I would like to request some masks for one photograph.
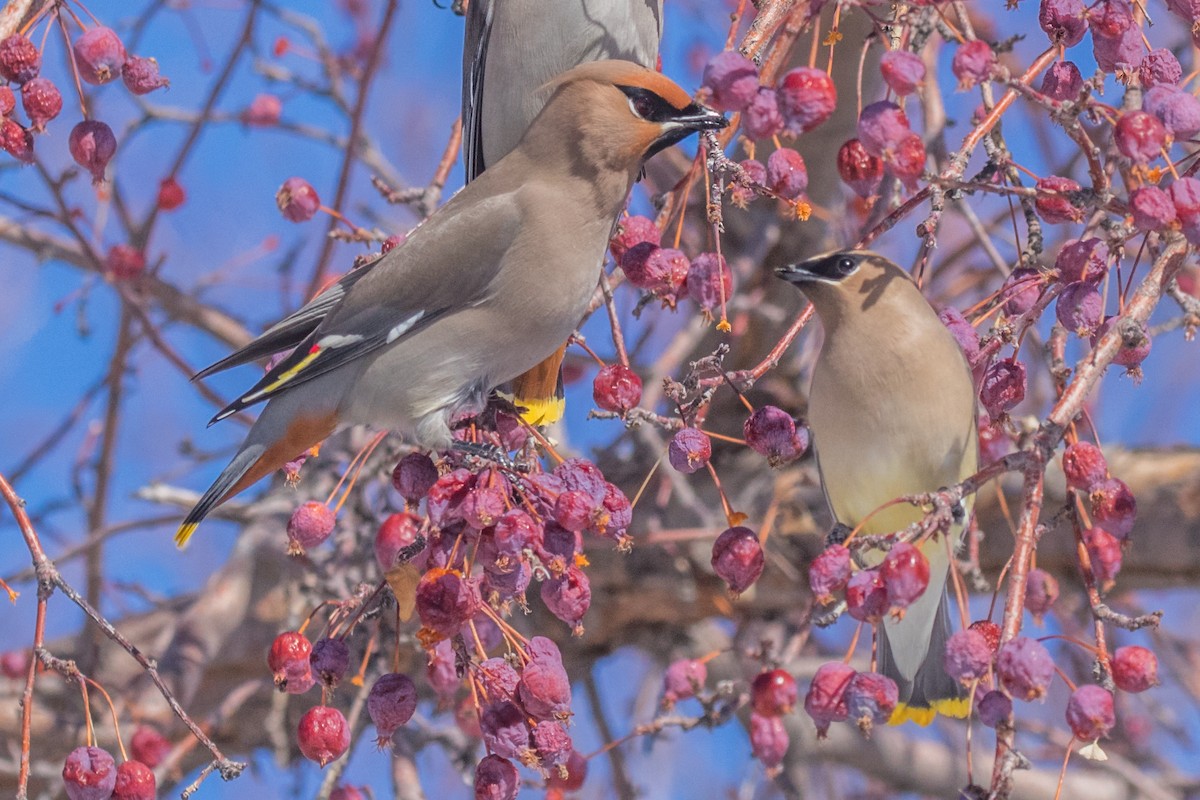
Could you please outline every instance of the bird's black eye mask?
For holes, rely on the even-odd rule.
[[[778,269],[777,275],[796,284],[814,281],[828,283],[838,283],[858,271],[861,262],[859,253],[841,252],[818,257],[803,262]]]
[[[628,97],[631,109],[635,115],[650,122],[663,123],[671,121],[681,113],[681,109],[676,108],[655,93],[642,87],[618,85],[617,87]]]

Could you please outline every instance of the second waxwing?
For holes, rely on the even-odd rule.
[[[461,191],[370,268],[354,271],[249,345],[200,373],[204,375],[294,346],[259,382],[215,417],[214,422],[262,401],[267,403],[234,457],[184,520],[175,539],[182,546],[210,510],[321,441],[342,424],[359,423],[394,430],[426,448],[452,447],[450,421],[456,413],[481,408],[492,390],[535,366],[562,345],[581,320],[597,283],[597,272],[612,225],[647,157],[697,131],[725,127],[723,116],[691,101],[689,95],[664,76],[628,62],[604,61],[580,66],[555,79],[545,107],[513,151]]]
[[[824,491],[836,521],[867,536],[897,532],[924,517],[922,510],[906,503],[887,504],[901,496],[931,492],[956,484],[976,473],[978,456],[976,396],[969,367],[960,347],[906,272],[885,257],[861,250],[830,253],[776,271],[782,278],[798,286],[813,304],[826,336],[814,367],[809,402],[809,418]],[[939,713],[963,718],[970,711],[964,688],[946,673],[942,659],[951,630],[947,589],[952,547],[957,547],[971,509],[969,501],[949,537],[932,536],[917,545],[929,562],[930,578],[926,590],[898,620],[888,615],[879,627],[878,670],[898,683],[899,701],[890,721],[893,725],[910,719],[926,725]]]

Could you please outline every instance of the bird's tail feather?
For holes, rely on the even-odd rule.
[[[175,544],[182,549],[186,545],[200,523],[212,509],[225,499],[241,480],[262,457],[266,448],[260,444],[253,444],[240,451],[226,467],[184,519],[175,536]]]
[[[946,643],[952,631],[950,618],[948,594],[944,591],[940,600],[927,651],[920,667],[910,679],[899,672],[884,625],[879,626],[879,642],[877,659],[879,672],[895,681],[899,690],[899,701],[889,720],[889,725],[897,725],[910,720],[922,726],[929,725],[938,713],[961,719],[970,713],[969,697],[964,687],[947,673],[943,664]]]

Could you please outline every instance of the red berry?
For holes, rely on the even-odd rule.
[[[688,296],[705,310],[710,312],[715,308],[721,307],[723,299],[726,303],[733,294],[733,276],[723,256],[706,252],[698,255],[690,263],[685,283]]]
[[[153,772],[147,765],[135,760],[127,760],[117,767],[115,785],[110,800],[156,800],[156,780]]]
[[[803,429],[797,429],[794,420],[785,412],[776,407],[767,405],[756,409],[743,425],[744,438],[751,449],[767,458],[770,466],[777,467],[799,458],[808,447],[807,432]]]
[[[669,710],[678,701],[694,697],[703,686],[707,678],[707,669],[704,662],[696,659],[681,659],[673,662],[664,673],[663,686],[663,706]]]
[[[308,221],[319,211],[321,205],[319,196],[314,188],[302,178],[293,177],[286,180],[276,194],[276,204],[286,219],[296,223]]]
[[[924,172],[927,156],[923,141],[917,133],[910,133],[901,140],[896,148],[886,160],[894,175],[909,189],[915,189],[918,180]]]
[[[32,79],[38,75],[41,63],[41,54],[37,47],[25,36],[18,34],[12,34],[0,42],[0,74],[5,80],[20,84]]]
[[[619,262],[626,251],[632,247],[643,242],[649,242],[656,245],[660,243],[660,232],[652,220],[643,216],[628,216],[619,221],[616,234],[610,239],[609,248],[615,261]]]
[[[869,153],[858,138],[853,138],[844,143],[839,150],[837,157],[838,176],[860,197],[867,198],[875,194],[881,184],[883,172],[883,163],[881,159]]]
[[[968,89],[989,78],[997,60],[995,53],[987,42],[979,40],[973,40],[960,45],[953,56],[951,67],[953,73],[958,80],[960,89]]]
[[[888,596],[878,569],[865,569],[854,573],[850,578],[846,587],[847,610],[851,617],[861,622],[878,623],[889,610]]]
[[[1088,552],[1093,574],[1097,582],[1103,585],[1113,580],[1119,572],[1123,558],[1120,540],[1102,527],[1093,527],[1084,531],[1081,537]]]
[[[255,97],[247,108],[242,113],[241,118],[246,124],[265,127],[277,124],[280,118],[282,110],[282,102],[277,96],[270,94],[260,94]]]
[[[1073,46],[1081,41],[1088,28],[1087,12],[1082,0],[1042,0],[1039,11],[1039,24],[1052,43],[1067,47]]]
[[[145,268],[146,263],[143,252],[127,244],[117,244],[110,248],[105,261],[105,271],[116,280],[131,280],[141,275]]]
[[[783,130],[784,121],[778,105],[778,95],[774,90],[768,87],[757,87],[756,92],[748,106],[743,111],[742,124],[743,130],[750,139],[757,140],[769,139],[777,135]]]
[[[45,130],[45,124],[57,117],[62,108],[63,102],[61,94],[53,82],[43,77],[35,77],[26,82],[21,89],[23,107],[29,119],[33,130],[40,132]]]
[[[1161,232],[1169,228],[1177,219],[1176,209],[1169,194],[1156,186],[1143,186],[1130,193],[1129,204],[1134,226],[1141,232]]]
[[[880,576],[886,591],[891,612],[895,614],[901,612],[923,595],[928,585],[930,576],[930,566],[928,560],[920,550],[910,543],[900,542],[893,546],[888,552],[880,568]]]
[[[741,594],[757,580],[763,571],[765,559],[761,545],[755,533],[746,527],[733,527],[724,531],[714,542],[711,561],[714,571],[727,585],[732,594]]]
[[[474,782],[474,800],[516,800],[521,786],[520,775],[512,762],[495,754],[484,756],[476,768]]]
[[[750,717],[750,731],[749,736],[753,755],[768,769],[774,769],[782,763],[790,744],[788,733],[782,719],[777,716],[768,716],[753,712]]]
[[[367,800],[366,795],[357,787],[346,785],[342,785],[335,788],[329,796],[329,800]]]
[[[989,366],[984,374],[980,391],[980,399],[991,418],[995,419],[1006,413],[1024,399],[1026,388],[1026,370],[1025,365],[1013,357],[996,362]]]
[[[1092,486],[1090,490],[1090,508],[1094,524],[1103,528],[1123,541],[1131,533],[1136,517],[1136,500],[1126,484],[1118,479],[1110,478]]]
[[[1190,138],[1200,130],[1200,103],[1195,96],[1175,85],[1159,84],[1148,89],[1143,98],[1143,109],[1154,115],[1176,139]]]
[[[348,646],[342,639],[334,638],[322,638],[313,644],[310,659],[311,668],[317,678],[326,686],[330,688],[336,688],[345,674],[349,666],[350,654]]]
[[[1103,315],[1103,301],[1097,285],[1087,282],[1075,282],[1067,285],[1060,294],[1056,303],[1056,318],[1063,327],[1083,338],[1089,337],[1100,326]]]
[[[1100,686],[1092,684],[1085,684],[1077,688],[1069,698],[1066,710],[1066,720],[1074,736],[1082,741],[1094,741],[1107,735],[1115,725],[1114,703],[1112,694]]]
[[[845,691],[845,701],[849,719],[855,721],[862,731],[869,733],[873,726],[887,722],[891,716],[898,702],[898,688],[894,680],[874,672],[856,673],[851,679]]]
[[[1102,280],[1108,269],[1109,252],[1107,246],[1099,239],[1095,237],[1081,240],[1075,239],[1069,240],[1063,245],[1055,259],[1055,266],[1063,283],[1085,282],[1096,283]]]
[[[607,482],[598,466],[586,459],[580,458],[571,458],[558,465],[555,469],[553,474],[562,484],[556,491],[569,490],[580,490],[589,494],[598,502],[603,501]]]
[[[938,312],[939,319],[955,338],[968,362],[973,362],[978,355],[980,350],[979,337],[975,329],[955,307],[947,306]]]
[[[767,187],[785,199],[794,200],[802,197],[808,185],[808,175],[804,160],[798,152],[790,148],[779,148],[769,155],[767,166]]]
[[[980,447],[981,464],[989,464],[1002,458],[1011,451],[1011,439],[1007,431],[1000,424],[993,424],[986,415],[982,415],[979,420],[978,432]]]
[[[809,569],[810,587],[818,603],[827,604],[833,601],[835,593],[841,592],[846,586],[851,576],[851,558],[849,550],[845,546],[836,544],[827,547],[815,558]]]
[[[543,602],[555,617],[572,626],[577,636],[583,629],[581,622],[589,608],[592,595],[588,576],[577,566],[571,563],[560,576],[547,579],[542,582],[540,593]]]
[[[926,69],[924,62],[917,54],[903,50],[889,50],[883,54],[880,60],[880,70],[883,78],[888,87],[899,96],[905,96],[913,93],[919,88],[925,79]]]
[[[113,758],[108,752],[99,747],[77,747],[67,756],[62,772],[66,792],[69,800],[109,800],[116,785],[117,767]]]
[[[414,452],[407,455],[398,462],[392,474],[392,485],[409,504],[416,504],[428,493],[438,478],[437,469],[432,460],[426,454]]]
[[[1145,111],[1132,111],[1122,115],[1115,126],[1114,137],[1117,148],[1125,157],[1137,164],[1146,164],[1159,157],[1166,142],[1166,129],[1158,118]]]
[[[407,239],[406,234],[388,236],[381,244],[381,254],[385,254],[401,244]]]
[[[170,752],[172,748],[171,742],[167,739],[156,729],[147,725],[139,725],[133,732],[130,742],[130,751],[132,758],[151,768],[157,767]]]
[[[342,756],[347,750],[350,740],[349,726],[342,712],[329,706],[317,706],[308,710],[301,718],[298,728],[298,745],[303,755],[323,767]]]
[[[1057,580],[1050,574],[1038,568],[1029,570],[1026,581],[1025,602],[1025,608],[1039,623],[1051,608],[1059,595],[1059,586]]]
[[[1054,664],[1047,649],[1039,642],[1031,638],[1017,637],[1002,646],[997,656],[996,666],[1001,685],[1014,698],[1026,701],[1039,700],[1045,697],[1046,692],[1055,674]]]
[[[650,242],[642,242],[625,251],[620,262],[622,269],[630,283],[637,288],[653,291],[667,298],[671,298],[680,292],[685,283],[690,265],[690,261],[682,251],[671,248],[662,248]]]
[[[1112,677],[1117,687],[1123,691],[1134,693],[1138,693],[1159,685],[1158,672],[1158,661],[1152,650],[1135,645],[1121,647],[1116,650],[1111,660]]]
[[[401,673],[388,673],[379,677],[372,686],[367,700],[368,712],[378,732],[378,740],[382,743],[391,738],[395,731],[410,720],[416,710],[417,696],[415,684],[408,676]]]
[[[294,511],[287,524],[287,534],[289,542],[289,551],[302,553],[305,549],[317,546],[329,538],[335,526],[335,512],[323,503],[316,501],[308,501]]]
[[[558,771],[551,771],[546,785],[549,789],[561,792],[570,792],[579,790],[584,784],[587,774],[587,760],[576,751],[572,751],[565,765],[565,777]]]
[[[481,603],[478,581],[467,579],[457,572],[443,569],[433,569],[424,574],[418,584],[416,592],[416,606],[422,625],[440,636],[451,636],[458,632],[462,625],[477,613]]]
[[[1200,242],[1200,179],[1189,177],[1183,177],[1173,182],[1168,191],[1178,217],[1182,224],[1185,237],[1190,243]]]
[[[969,685],[973,682],[986,676],[991,666],[994,651],[985,635],[975,628],[954,632],[947,640],[943,657],[943,665],[947,674],[964,685]]]
[[[278,635],[273,642],[268,654],[268,665],[277,688],[288,693],[297,694],[307,691],[314,683],[311,671],[312,644],[303,633],[295,632],[286,632]]]
[[[13,89],[6,85],[0,85],[0,116],[8,117],[15,109],[16,100]]]
[[[596,404],[601,409],[623,415],[640,403],[642,390],[642,383],[640,377],[628,367],[615,362],[600,369],[593,382],[593,397]]]
[[[1082,219],[1082,210],[1073,203],[1070,194],[1081,191],[1081,186],[1073,180],[1058,176],[1048,176],[1037,181],[1035,187],[1039,194],[1035,200],[1035,208],[1044,221],[1051,224],[1078,222]]]
[[[84,32],[75,42],[73,46],[75,63],[78,68],[79,75],[85,82],[95,85],[100,85],[115,80],[120,74],[126,59],[126,53],[123,43],[114,31],[104,26],[97,26]]]
[[[779,107],[784,117],[787,133],[797,135],[808,132],[831,117],[837,105],[836,87],[830,76],[822,70],[808,67],[800,67],[791,70],[780,79],[777,89]]]
[[[477,674],[489,701],[510,700],[516,699],[520,677],[514,668],[504,658],[489,658],[478,665]]]
[[[106,167],[116,152],[117,142],[110,127],[105,123],[94,120],[83,120],[74,127],[69,136],[69,149],[73,158],[78,165],[88,170],[92,176],[94,185],[103,182]]]
[[[970,624],[969,629],[976,631],[984,636],[990,650],[994,655],[999,649],[1002,631],[998,625],[988,620],[977,620]]]
[[[1176,85],[1182,80],[1183,73],[1181,65],[1172,52],[1165,48],[1158,48],[1153,50],[1143,58],[1138,67],[1139,78],[1144,88],[1149,88],[1158,84]]]
[[[508,493],[507,486],[482,486],[477,482],[476,486],[468,491],[461,506],[463,518],[472,529],[481,530],[492,526],[495,522],[506,510]]]
[[[571,532],[580,532],[587,529],[593,516],[597,509],[597,505],[591,495],[579,490],[566,490],[559,495],[554,504],[553,515],[558,525]]]
[[[904,139],[912,133],[906,114],[895,103],[880,101],[866,106],[860,114],[857,127],[858,138],[864,150],[870,155],[881,158],[886,157],[896,149]]]
[[[742,112],[753,100],[758,89],[758,70],[755,64],[739,52],[726,50],[716,54],[705,67],[702,80],[702,84],[711,91],[710,106],[720,111]]]
[[[160,210],[165,211],[171,211],[181,206],[186,201],[186,192],[174,177],[169,177],[161,180],[157,199],[157,203]]]
[[[1093,36],[1093,54],[1099,68],[1105,72],[1112,73],[1123,71],[1131,72],[1137,67],[1146,52],[1139,26],[1131,25],[1117,36],[1103,36],[1094,27]]]
[[[1072,61],[1057,61],[1049,67],[1043,77],[1040,91],[1050,98],[1059,102],[1077,99],[1083,87],[1083,78],[1077,66]]]
[[[534,520],[528,513],[521,509],[515,508],[508,511],[498,519],[494,527],[493,540],[499,554],[511,557],[519,557],[525,548],[535,548],[541,544],[543,530],[542,525]]]
[[[678,431],[672,438],[668,451],[668,458],[673,468],[686,474],[691,474],[703,468],[708,464],[712,454],[712,446],[710,438],[700,430],[693,428],[685,428]]]
[[[546,720],[564,718],[570,714],[571,696],[570,682],[564,668],[556,647],[552,652],[534,653],[531,642],[530,660],[522,671],[518,691],[519,698],[526,711],[535,719]]]
[[[830,723],[848,719],[849,713],[845,695],[848,687],[855,674],[854,668],[840,662],[830,662],[820,666],[814,675],[804,701],[804,708],[816,725],[819,740],[826,738]]]
[[[128,90],[137,95],[144,95],[157,89],[169,86],[170,80],[160,75],[158,63],[155,59],[136,56],[132,56],[125,61],[122,70],[122,78]]]
[[[415,543],[421,532],[422,518],[410,513],[399,513],[390,515],[382,524],[376,534],[374,545],[375,555],[381,571],[385,574],[396,566],[398,557],[401,551]]]
[[[760,672],[751,683],[751,699],[753,711],[758,714],[769,717],[777,717],[791,712],[795,706],[798,698],[798,691],[796,682],[792,675],[782,668]]]
[[[995,728],[1006,722],[1012,716],[1012,699],[998,689],[986,693],[977,703],[976,709],[982,724],[991,728]]]
[[[1107,479],[1108,475],[1107,463],[1100,448],[1086,441],[1080,441],[1067,446],[1062,457],[1063,470],[1069,488],[1090,492],[1091,487]]]
[[[1134,26],[1134,20],[1131,9],[1125,0],[1101,0],[1089,14],[1089,19],[1094,35],[1105,37],[1115,37]]]

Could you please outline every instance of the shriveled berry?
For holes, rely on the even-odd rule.
[[[105,271],[115,280],[131,280],[141,275],[146,265],[144,253],[130,245],[122,243],[109,248],[105,261]]]
[[[489,701],[512,700],[516,698],[520,676],[516,671],[504,658],[489,658],[478,665],[477,674]]]
[[[953,306],[947,306],[938,312],[938,318],[955,338],[968,362],[973,362],[980,352],[980,346],[979,337],[973,325]]]
[[[298,728],[298,744],[302,754],[322,767],[339,758],[346,752],[350,741],[350,731],[349,726],[342,712],[330,706],[316,706],[305,713],[300,720]]]
[[[113,30],[104,26],[96,26],[84,32],[73,44],[74,60],[80,76],[85,82],[95,85],[99,85],[113,81],[120,75],[122,67],[126,60],[126,51],[120,38]]]
[[[401,551],[415,543],[421,532],[422,518],[410,513],[396,513],[388,516],[377,531],[374,544],[375,555],[381,571],[384,575],[396,566],[398,557]]]
[[[1065,714],[1067,723],[1075,737],[1082,741],[1093,741],[1106,736],[1116,724],[1113,697],[1109,691],[1095,684],[1086,684],[1078,687],[1069,698]]]
[[[542,525],[538,523],[525,511],[515,507],[502,515],[495,524],[493,540],[499,554],[511,557],[518,557],[524,549],[537,547],[541,543],[542,533]]]
[[[542,720],[533,726],[531,732],[531,740],[538,762],[542,769],[549,771],[566,763],[573,750],[573,743],[563,724],[555,720]]]
[[[1131,344],[1122,339],[1122,343],[1112,363],[1128,368],[1135,377],[1140,377],[1139,365],[1149,356],[1152,345],[1152,339],[1143,328],[1139,334],[1137,344]],[[1108,316],[1098,327],[1092,336],[1092,345],[1095,346],[1103,336],[1109,332],[1121,319],[1117,316]]]
[[[767,166],[767,186],[774,192],[787,199],[799,199],[808,187],[808,174],[804,160],[798,152],[790,148],[779,148],[769,155]]]
[[[838,543],[827,547],[815,558],[809,569],[810,587],[818,603],[827,604],[834,600],[834,595],[845,588],[851,576],[851,557],[848,548]]]
[[[128,90],[136,95],[145,95],[155,90],[169,86],[170,82],[166,77],[160,75],[158,63],[154,58],[132,56],[125,61],[122,68],[122,78]]]
[[[898,702],[898,687],[893,679],[874,672],[861,672],[854,675],[847,686],[845,694],[845,701],[849,719],[853,721],[865,732],[869,732],[874,726],[888,721]]]
[[[547,579],[542,582],[540,593],[543,602],[555,617],[572,626],[577,635],[582,633],[582,620],[590,606],[591,596],[590,582],[586,574],[578,566],[571,564],[560,576]]]
[[[286,219],[296,223],[309,221],[319,211],[321,203],[316,190],[304,179],[297,177],[293,177],[286,180],[276,194],[276,202],[279,209]]]
[[[587,760],[579,753],[573,750],[565,765],[565,777],[560,770],[551,771],[547,781],[547,788],[560,792],[578,791],[584,784],[587,774]]]
[[[1044,698],[1055,673],[1054,664],[1047,649],[1037,640],[1025,637],[1016,637],[1003,645],[997,655],[996,666],[1001,685],[1014,698],[1026,701],[1039,700]]]
[[[291,693],[302,693],[313,685],[310,657],[312,652],[312,644],[304,634],[292,631],[279,634],[274,640],[268,653],[268,666],[272,673],[276,688]]]
[[[924,81],[926,73],[926,68],[922,59],[914,53],[903,50],[889,50],[882,55],[880,61],[880,70],[883,78],[888,87],[899,96],[906,96],[916,91]]]
[[[1200,179],[1189,177],[1182,177],[1173,182],[1168,190],[1177,215],[1182,224],[1185,237],[1192,244],[1200,242]]]
[[[1093,54],[1100,69],[1109,73],[1135,70],[1146,52],[1140,29],[1135,24],[1131,26],[1115,36],[1102,36],[1095,29],[1093,35]]]
[[[998,361],[989,366],[984,375],[980,391],[980,399],[989,415],[994,419],[1006,413],[1024,399],[1026,388],[1026,370],[1025,365],[1014,357]]]
[[[279,97],[272,94],[257,94],[241,115],[242,121],[248,125],[264,127],[273,126],[277,124],[280,118],[282,110],[282,102]]]
[[[378,739],[383,742],[391,738],[397,729],[408,722],[416,711],[417,693],[415,685],[409,677],[402,673],[388,673],[379,677],[372,686],[367,699],[368,712],[378,732]]]
[[[11,87],[4,85],[0,85],[0,116],[8,117],[15,109],[16,103],[16,98]]]
[[[784,120],[778,105],[778,95],[773,89],[766,87],[758,87],[750,103],[743,111],[742,126],[743,130],[750,139],[757,140],[769,139],[779,134],[784,129]]]
[[[1071,194],[1081,191],[1081,186],[1073,180],[1059,176],[1048,176],[1038,180],[1035,187],[1038,193],[1035,202],[1035,208],[1044,221],[1051,224],[1060,224],[1081,221],[1083,211],[1072,202]]]
[[[1108,474],[1107,462],[1100,448],[1093,444],[1085,441],[1079,441],[1067,446],[1062,457],[1062,464],[1068,487],[1086,492],[1107,478]]]
[[[997,728],[1012,716],[1012,699],[1001,691],[993,690],[988,692],[977,702],[976,707],[981,723],[990,728]]]
[[[695,696],[697,692],[705,683],[707,676],[707,668],[704,662],[697,659],[680,659],[671,663],[664,673],[662,705],[668,710],[681,700],[687,699]]]
[[[706,252],[698,255],[690,263],[685,285],[689,297],[706,311],[721,307],[723,301],[728,301],[733,292],[733,276],[723,256]]]
[[[720,111],[742,112],[753,100],[758,88],[758,70],[754,63],[737,51],[726,50],[715,55],[705,67],[702,80],[702,84],[711,91],[710,106]]]
[[[416,592],[416,607],[422,625],[441,636],[451,636],[458,632],[462,625],[477,613],[481,603],[478,581],[469,580],[456,571],[440,569],[431,569],[424,574],[418,584]]]
[[[847,720],[849,716],[845,693],[856,671],[848,665],[840,662],[829,662],[820,666],[814,675],[804,701],[804,708],[816,725],[819,739],[826,738],[830,723]]]
[[[1091,527],[1083,532],[1081,537],[1087,550],[1092,568],[1092,572],[1097,582],[1103,585],[1113,580],[1119,572],[1122,564],[1123,557],[1120,540],[1102,527]]]
[[[787,72],[778,82],[777,91],[779,106],[784,118],[786,131],[792,135],[799,135],[813,129],[831,117],[837,105],[837,92],[832,78],[822,70],[809,67],[798,67]]]
[[[462,503],[461,510],[464,519],[470,527],[476,530],[481,530],[492,526],[501,515],[505,512],[507,504],[507,494],[506,487],[498,486],[482,486],[477,482],[476,486],[469,490]]]
[[[428,512],[430,520],[434,525],[443,527],[462,518],[461,505],[474,482],[474,475],[464,468],[459,468],[439,477],[428,491]]]
[[[62,772],[64,787],[69,800],[109,800],[115,787],[117,776],[117,767],[113,758],[107,751],[97,747],[82,746],[74,749],[67,757]]]
[[[1021,268],[1013,271],[1005,282],[1002,292],[1005,299],[1004,312],[1011,316],[1018,316],[1028,312],[1035,306],[1041,295],[1044,282],[1041,273],[1035,269]]]
[[[599,513],[593,516],[591,530],[599,535],[611,538],[619,539],[625,535],[628,527],[632,521],[632,505],[629,499],[619,487],[610,482],[605,485],[604,497],[602,501],[602,508]]]
[[[170,752],[172,748],[172,743],[155,728],[148,725],[142,724],[135,729],[130,740],[130,753],[132,758],[151,768],[157,767]]]
[[[157,198],[157,204],[160,210],[171,211],[183,205],[186,200],[186,192],[174,177],[167,177],[160,182]]]
[[[851,617],[861,622],[878,623],[887,612],[890,606],[886,589],[878,569],[865,569],[854,573],[849,580],[846,587],[847,610]]]
[[[792,675],[782,668],[760,672],[751,682],[751,704],[754,712],[766,717],[779,716],[792,712],[798,699],[798,688]]]
[[[1169,194],[1156,186],[1143,186],[1130,193],[1129,204],[1134,226],[1141,232],[1165,232],[1177,219],[1176,209]]]
[[[980,459],[982,464],[992,463],[1007,455],[1011,450],[1012,438],[1003,426],[992,422],[987,415],[981,415],[978,425],[978,432],[980,447]]]
[[[1176,85],[1182,80],[1183,72],[1181,65],[1172,52],[1165,48],[1158,48],[1152,50],[1143,58],[1138,67],[1138,76],[1143,87],[1148,88],[1158,84]]]
[[[1111,661],[1112,678],[1117,687],[1123,691],[1134,693],[1145,691],[1159,684],[1157,658],[1153,652],[1145,647],[1131,645],[1118,648],[1113,654]]]
[[[554,654],[540,655],[531,652],[532,659],[528,662],[522,672],[518,692],[522,704],[528,713],[535,718],[541,720],[564,718],[570,714],[571,696],[570,682],[560,659],[555,658],[558,652],[556,648]]]
[[[1043,75],[1040,91],[1047,96],[1054,100],[1059,101],[1076,100],[1083,88],[1083,78],[1077,66],[1072,61],[1059,61],[1051,65]]]
[[[656,245],[660,244],[661,234],[654,222],[645,216],[629,216],[622,219],[618,224],[616,233],[610,241],[609,248],[615,261],[619,263],[625,252],[632,247],[643,242],[649,242]]]
[[[313,644],[310,659],[311,668],[317,678],[327,687],[334,688],[339,684],[349,667],[350,657],[349,647],[344,640],[337,638],[322,638]]]
[[[714,542],[711,561],[715,574],[725,581],[732,594],[740,594],[750,587],[762,573],[765,561],[763,550],[756,534],[748,528],[738,526],[725,530]]]
[[[1110,478],[1092,486],[1090,490],[1090,509],[1094,523],[1123,540],[1131,533],[1136,518],[1137,508],[1136,500],[1127,485],[1119,479]]]
[[[922,596],[928,586],[930,575],[930,567],[927,557],[915,546],[906,542],[899,542],[889,550],[880,567],[880,576],[886,591],[891,612],[900,616],[905,609]]]
[[[1049,573],[1039,568],[1030,569],[1026,579],[1025,600],[1025,608],[1039,623],[1052,607],[1059,595],[1059,586],[1057,580]]]
[[[153,772],[147,765],[135,760],[126,760],[117,767],[115,785],[110,800],[156,800],[156,780]]]
[[[992,48],[987,42],[980,40],[971,40],[959,46],[956,50],[952,60],[951,68],[953,73],[958,80],[960,89],[968,89],[988,79],[996,64],[996,55]]]
[[[781,764],[790,744],[788,733],[781,718],[752,712],[750,719],[750,729],[749,736],[753,755],[768,769],[776,768]]]
[[[1072,283],[1082,281],[1097,283],[1103,278],[1107,271],[1109,252],[1105,243],[1101,239],[1093,238],[1068,240],[1061,248],[1055,260],[1055,266],[1063,283]]]
[[[474,800],[516,800],[521,786],[520,774],[514,764],[507,759],[495,754],[484,756],[476,767],[474,782]]]
[[[554,518],[558,525],[571,532],[579,532],[587,529],[593,516],[597,510],[597,505],[591,495],[585,492],[577,490],[568,490],[561,493],[555,501],[553,512]]]
[[[893,152],[885,160],[894,175],[909,189],[915,189],[919,179],[924,172],[927,158],[927,154],[923,141],[917,133],[910,133],[901,140]]]
[[[868,152],[859,139],[855,138],[847,141],[840,147],[837,156],[837,165],[839,176],[859,197],[868,198],[876,193],[882,181],[883,169],[883,160]]]
[[[41,61],[41,53],[28,37],[20,34],[13,34],[0,41],[0,75],[6,80],[20,85],[36,77],[40,71]]]
[[[745,175],[744,181],[731,181],[730,187],[730,198],[732,203],[740,208],[745,208],[759,195],[755,186],[765,186],[767,182],[767,175],[766,166],[756,159],[745,159],[738,163]]]
[[[1117,148],[1125,157],[1137,164],[1146,164],[1159,157],[1166,142],[1166,128],[1158,118],[1145,111],[1133,111],[1123,114],[1119,119],[1114,130],[1114,137]]]
[[[1081,41],[1088,28],[1087,13],[1082,0],[1042,0],[1039,10],[1039,24],[1052,43],[1067,47],[1073,46]]]
[[[70,152],[75,162],[80,166],[88,170],[92,176],[94,185],[103,182],[106,167],[116,152],[117,142],[110,127],[105,123],[95,120],[83,120],[74,126],[70,134],[68,143]]]
[[[1056,303],[1056,316],[1059,323],[1065,328],[1083,338],[1089,337],[1100,326],[1103,316],[1103,300],[1096,285],[1089,282],[1075,282],[1067,285],[1060,294]]]
[[[392,485],[407,503],[415,505],[428,493],[438,478],[437,468],[427,454],[413,452],[401,458],[392,472]]]
[[[642,384],[640,377],[628,367],[620,363],[613,363],[600,369],[593,382],[593,399],[597,406],[604,410],[623,415],[641,402]]]
[[[381,254],[385,254],[401,244],[407,239],[406,235],[402,234],[395,234],[387,237],[381,244]]]
[[[949,676],[967,685],[986,676],[991,665],[994,652],[986,637],[977,630],[969,628],[954,633],[947,640],[943,657],[943,666]]]
[[[287,524],[287,534],[289,541],[289,551],[302,552],[306,549],[317,546],[329,538],[335,526],[336,519],[334,511],[320,501],[308,501],[294,511]]]
[[[798,434],[794,420],[784,411],[774,406],[767,405],[756,409],[743,425],[743,435],[748,445],[756,452],[768,458],[772,466],[779,466],[799,457],[807,447],[797,450]]]
[[[648,242],[637,245],[626,252],[621,261],[622,269],[631,284],[639,288],[655,292],[665,297],[675,297],[685,285],[690,262],[686,255],[680,250],[672,248],[663,248]]]
[[[1091,11],[1089,16],[1093,34],[1105,37],[1112,37],[1117,36],[1134,26],[1135,22],[1128,0],[1101,0]]]
[[[691,474],[705,467],[711,458],[712,454],[712,448],[711,439],[703,432],[694,428],[685,428],[678,431],[672,438],[668,451],[668,458],[673,468],[686,474]]]
[[[562,482],[557,491],[568,490],[579,490],[589,493],[597,502],[602,502],[606,491],[607,482],[599,468],[592,462],[583,458],[572,458],[564,461],[555,468],[554,475]]]
[[[1195,96],[1175,85],[1159,84],[1147,90],[1143,97],[1143,109],[1156,116],[1176,139],[1188,138],[1200,131],[1200,103]]]
[[[488,750],[500,757],[517,759],[521,757],[529,747],[530,730],[524,714],[516,704],[506,701],[488,703],[480,716],[480,725],[483,741]]]
[[[452,644],[449,639],[442,639],[435,644],[433,648],[427,651],[428,659],[426,667],[426,679],[430,686],[443,701],[452,698],[462,683],[457,675],[456,660]]]
[[[62,96],[55,84],[47,78],[41,77],[35,77],[26,82],[21,89],[22,103],[26,113],[30,120],[31,127],[36,131],[44,131],[46,123],[56,118],[61,111],[63,103]]]
[[[912,131],[907,117],[903,110],[893,102],[880,101],[866,106],[860,114],[857,126],[858,139],[867,153],[878,158],[888,157]]]

